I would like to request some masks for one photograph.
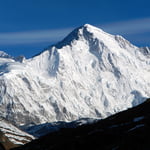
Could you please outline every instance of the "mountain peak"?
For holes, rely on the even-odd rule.
[[[0,51],[0,58],[12,58],[12,57],[3,51]]]
[[[85,24],[81,27],[86,28],[96,28],[96,27],[90,24]]]
[[[70,45],[72,41],[77,40],[79,40],[81,38],[85,38],[90,37],[90,39],[92,35],[96,35],[95,36],[99,34],[103,34],[101,35],[104,36],[108,33],[106,33],[102,30],[101,29],[96,27],[89,24],[85,24],[75,29],[69,34],[68,35],[67,37],[62,40],[62,41],[57,44],[56,45],[57,48],[61,48],[66,45]]]
[[[82,26],[87,27],[95,27],[89,24],[85,24]]]
[[[89,24],[85,24],[75,29],[65,38],[62,41],[55,45],[55,47],[59,49],[65,46],[71,45],[71,46],[77,42],[78,41],[84,43],[88,43],[88,45],[92,47],[94,46],[94,49],[100,49],[97,47],[105,47],[106,49],[110,49],[115,52],[117,48],[117,51],[121,50],[121,48],[125,48],[127,50],[134,47],[132,44],[121,36],[116,35],[112,35],[106,32],[99,28]]]
[[[90,24],[85,24],[81,27],[84,28],[91,30],[95,30],[101,31],[105,32],[103,30],[97,27]]]

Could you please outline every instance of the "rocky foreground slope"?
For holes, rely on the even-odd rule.
[[[7,121],[3,118],[0,118],[0,146],[4,148],[5,150],[9,150],[11,148],[20,146],[25,144],[33,140],[34,139],[35,139],[34,137],[22,131]],[[2,148],[0,149],[1,150]]]
[[[87,24],[76,29],[71,33],[61,42],[49,48],[38,55],[30,59],[24,59],[23,57],[19,59],[15,59],[7,55],[2,53],[0,59],[0,115],[18,126],[33,124],[39,124],[47,122],[62,121],[72,121],[81,118],[104,118],[118,112],[137,105],[143,102],[148,97],[150,97],[150,67],[149,48],[139,48],[133,45],[122,37],[117,35],[111,35],[93,26]]]

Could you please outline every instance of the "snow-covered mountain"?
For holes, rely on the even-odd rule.
[[[150,97],[150,60],[148,56],[149,48],[139,48],[133,45],[122,37],[117,35],[111,35],[93,26],[87,24],[76,29],[71,33],[61,42],[49,48],[40,54],[30,59],[23,59],[23,61],[17,61],[14,59],[0,58],[0,115],[17,125],[39,124],[47,122],[62,121],[70,121],[82,118],[104,118],[110,115],[141,103],[148,97]]]

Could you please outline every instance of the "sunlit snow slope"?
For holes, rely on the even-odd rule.
[[[71,33],[61,42],[51,47],[40,54],[30,59],[26,60],[18,61],[12,58],[0,58],[0,111],[1,115],[16,124],[21,125],[35,123],[40,123],[56,121],[70,121],[84,117],[95,118],[103,118],[120,111],[139,104],[145,100],[145,98],[150,97],[150,57],[149,48],[139,48],[133,45],[123,38],[124,37],[111,35],[93,26],[87,24],[76,29]]]

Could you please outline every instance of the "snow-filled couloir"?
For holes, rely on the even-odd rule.
[[[117,35],[111,35],[93,26],[87,24],[76,29],[71,33],[61,42],[49,48],[40,54],[30,59],[25,59],[22,61],[17,61],[12,58],[0,58],[0,111],[1,115],[14,123],[18,125],[25,125],[33,123],[37,124],[40,123],[56,121],[71,121],[77,119],[86,117],[93,118],[103,118],[120,111],[139,104],[145,100],[145,98],[150,97],[150,61],[148,48],[139,48],[133,45],[122,37]]]

